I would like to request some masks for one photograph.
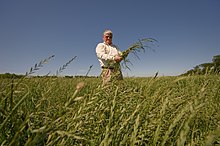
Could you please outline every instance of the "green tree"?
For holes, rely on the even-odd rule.
[[[199,65],[200,69],[200,74],[203,74],[210,73],[208,74],[213,73],[211,72],[213,67],[213,63],[212,62],[210,63],[204,63]]]
[[[217,74],[218,73],[220,72],[220,55],[213,56],[213,60],[212,58],[214,70]]]
[[[195,74],[199,75],[210,74],[219,74],[220,72],[220,55],[215,55],[217,56],[213,56],[212,61],[213,62],[207,63],[203,63],[194,67],[192,67],[194,68],[190,70],[183,74],[181,75],[190,75]]]

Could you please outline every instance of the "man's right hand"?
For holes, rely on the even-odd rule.
[[[117,62],[119,62],[123,60],[123,58],[121,56],[117,55],[115,57],[114,55],[114,60]]]

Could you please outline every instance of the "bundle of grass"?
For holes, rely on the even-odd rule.
[[[156,51],[150,47],[152,46],[149,45],[151,45],[156,42],[157,42],[157,40],[152,38],[143,38],[145,39],[141,39],[137,41],[137,42],[133,44],[124,51],[123,51],[121,55],[123,58],[124,63],[123,65],[130,70],[130,69],[127,64],[127,63],[131,63],[129,59],[127,58],[130,53],[134,54],[138,59],[140,59],[137,54],[141,52],[145,52],[146,49],[150,49],[154,52]]]

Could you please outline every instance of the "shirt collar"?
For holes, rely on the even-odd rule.
[[[104,42],[103,41],[104,44],[109,46],[113,46],[113,44],[110,45]]]

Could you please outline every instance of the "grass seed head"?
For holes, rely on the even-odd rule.
[[[76,85],[76,89],[79,91],[85,86],[84,82],[80,82]]]

